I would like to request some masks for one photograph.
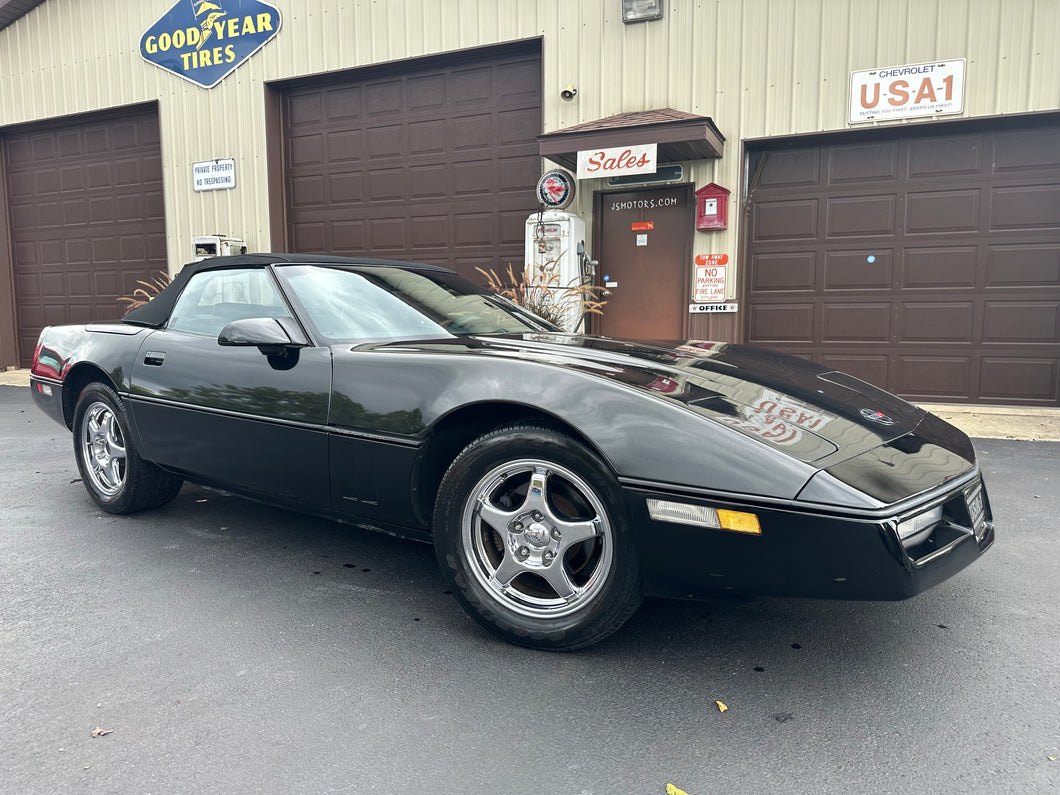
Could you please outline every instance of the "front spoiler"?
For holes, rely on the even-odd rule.
[[[856,600],[899,600],[909,598],[938,584],[974,562],[994,542],[994,529],[988,501],[977,532],[950,521],[939,522],[936,533],[944,542],[931,555],[906,550],[897,536],[897,515],[870,517],[802,510],[794,506],[766,506],[734,500],[690,497],[627,485],[625,494],[636,537],[645,592],[649,596],[694,599],[725,594],[740,594]],[[646,499],[651,498],[756,513],[762,528],[761,536],[653,520],[647,510]],[[980,482],[976,477],[923,498],[923,508],[948,500],[961,502],[971,483]],[[905,504],[903,514],[916,513]]]

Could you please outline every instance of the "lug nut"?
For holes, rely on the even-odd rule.
[[[510,526],[512,530],[518,532],[522,531],[524,526],[521,522],[516,521]]]
[[[544,563],[548,564],[552,562],[555,557],[554,553],[550,550],[546,550],[543,554],[543,559]]]
[[[561,534],[558,528],[553,528],[550,534],[553,540],[561,540]]]
[[[529,557],[530,552],[529,547],[523,546],[518,549],[517,554],[519,558],[524,560]]]

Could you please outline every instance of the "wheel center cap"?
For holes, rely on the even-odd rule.
[[[524,534],[527,541],[534,546],[540,548],[545,546],[549,543],[550,537],[550,532],[546,526],[538,522],[534,522],[526,529]]]

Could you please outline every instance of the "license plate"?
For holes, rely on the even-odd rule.
[[[972,491],[966,494],[966,501],[967,507],[977,539],[981,539],[983,533],[985,529],[985,515],[983,494],[981,485],[977,485]]]

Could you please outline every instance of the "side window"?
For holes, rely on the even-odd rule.
[[[167,326],[168,330],[216,337],[227,323],[240,319],[266,317],[283,318],[290,315],[268,271],[261,269],[232,269],[202,272],[192,277],[175,304]]]

